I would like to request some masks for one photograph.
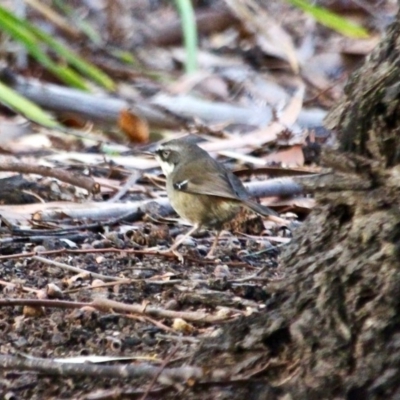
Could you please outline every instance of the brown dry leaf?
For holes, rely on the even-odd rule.
[[[124,132],[132,143],[147,143],[149,139],[149,127],[147,121],[133,113],[131,110],[124,109],[119,113],[118,124],[119,128]]]
[[[210,75],[210,73],[203,71],[197,71],[190,74],[186,74],[182,76],[178,79],[166,87],[169,93],[177,95],[180,94],[185,94],[191,91],[193,88],[195,86]]]
[[[297,120],[301,111],[302,111],[304,97],[305,91],[305,86],[303,82],[299,80],[297,89],[295,93],[290,100],[287,105],[281,113],[279,113],[278,120],[288,128],[292,126]]]
[[[353,39],[345,38],[347,39],[342,39],[341,44],[341,52],[345,54],[352,55],[366,55],[370,53],[375,47],[379,42],[380,38],[379,34],[374,36],[371,36],[366,39],[356,39],[358,40]]]
[[[293,167],[298,166],[302,166],[304,163],[304,157],[301,145],[293,145],[288,149],[282,150],[275,153],[269,155],[263,158],[266,163],[280,163],[286,166]]]
[[[255,34],[257,42],[260,47],[266,54],[278,57],[288,62],[295,74],[299,72],[299,63],[292,39],[288,33],[279,25],[275,21],[272,17],[267,14],[266,10],[259,7],[255,1],[251,0],[225,0],[226,3],[236,15],[245,25],[247,30]]]

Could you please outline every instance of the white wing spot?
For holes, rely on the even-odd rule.
[[[174,185],[177,189],[181,190],[182,189],[187,185],[189,181],[187,180],[183,180],[185,181],[178,182]]]

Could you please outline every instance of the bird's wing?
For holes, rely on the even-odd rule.
[[[221,173],[216,173],[205,171],[201,174],[196,174],[196,176],[187,176],[187,179],[181,180],[177,179],[173,184],[174,188],[187,193],[207,195],[239,200],[243,200],[248,198],[248,195],[243,185],[239,179],[229,171],[225,171]]]

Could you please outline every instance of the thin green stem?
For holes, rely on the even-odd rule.
[[[187,56],[186,58],[185,69],[187,73],[194,72],[197,68],[197,54],[198,44],[197,29],[193,7],[191,0],[175,0],[176,6],[180,15],[182,23],[182,27],[184,42],[185,47]]]

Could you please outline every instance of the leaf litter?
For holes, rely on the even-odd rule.
[[[51,35],[65,41],[112,77],[117,87],[113,94],[97,87],[87,94],[61,85],[35,62],[23,68],[11,57],[0,73],[3,82],[49,111],[66,127],[62,130],[48,130],[18,116],[5,107],[0,107],[0,255],[1,273],[0,324],[2,328],[0,388],[8,398],[61,398],[102,399],[128,396],[138,398],[217,398],[216,391],[239,386],[254,376],[270,376],[287,361],[268,358],[262,353],[233,367],[228,360],[220,360],[209,370],[202,369],[198,357],[201,343],[223,334],[224,325],[247,316],[263,312],[272,294],[266,285],[286,278],[278,260],[281,249],[290,242],[292,230],[305,221],[316,200],[302,187],[301,180],[327,171],[319,163],[320,148],[334,144],[335,133],[324,128],[323,119],[329,107],[340,97],[345,81],[355,66],[366,56],[383,33],[382,16],[389,20],[396,11],[392,1],[383,2],[376,13],[374,1],[366,7],[357,6],[349,12],[371,29],[369,39],[348,39],[315,23],[309,16],[283,2],[238,1],[194,2],[200,36],[199,71],[190,77],[181,72],[185,58],[178,16],[169,2],[85,2],[47,12],[30,0],[26,17],[38,27],[46,26]],[[175,218],[167,199],[162,175],[155,160],[143,153],[153,149],[156,142],[190,134],[195,136],[201,146],[238,174],[256,198],[279,213],[282,223],[273,223],[244,211],[222,233],[215,260],[204,259],[215,233],[204,231],[186,241],[181,248],[183,263],[173,255],[158,253],[189,227]],[[11,45],[7,50],[11,55],[16,51]]]

